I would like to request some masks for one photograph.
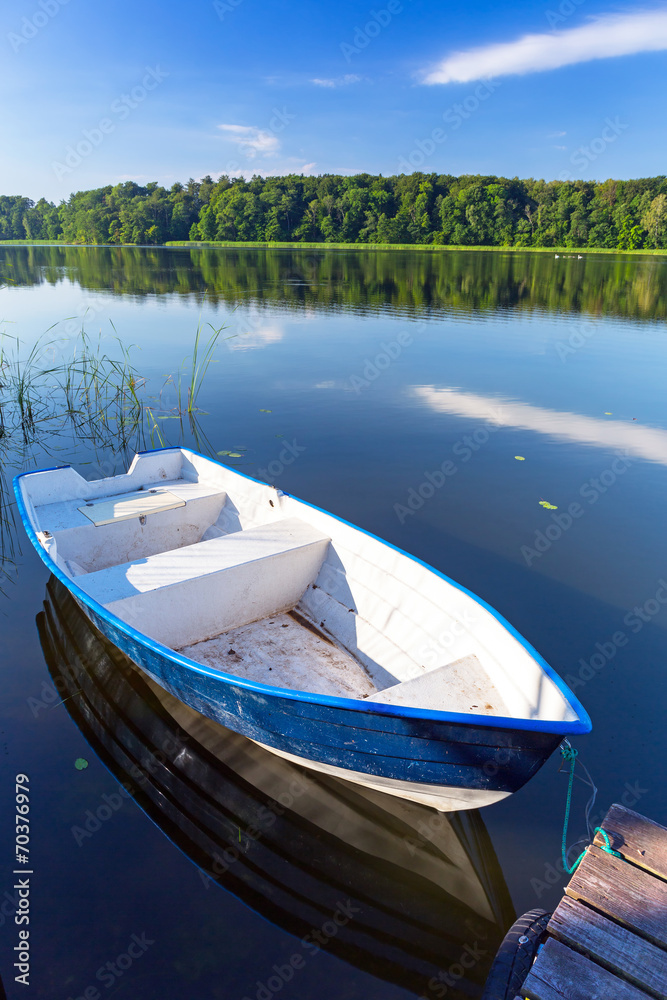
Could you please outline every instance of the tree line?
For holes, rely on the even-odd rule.
[[[77,244],[159,245],[169,241],[298,242],[365,244],[429,244],[433,245],[641,249],[667,249],[667,176],[629,180],[583,181],[550,181],[474,175],[457,176],[417,173],[387,177],[368,174],[237,178],[224,175],[214,182],[210,176],[173,185],[168,190],[155,182],[142,186],[130,181],[74,194],[59,204],[17,196],[0,196],[0,240],[43,240]]]

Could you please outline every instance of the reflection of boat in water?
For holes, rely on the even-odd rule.
[[[445,814],[294,765],[190,709],[151,680],[97,632],[64,587],[52,577],[43,613],[37,618],[43,647],[51,675],[68,711],[102,761],[149,816],[200,869],[269,920],[301,939],[328,924],[343,903],[352,915],[325,943],[326,950],[371,974],[416,991],[428,991],[432,979],[429,996],[449,996],[478,997],[502,934],[515,917],[510,898],[484,824],[477,811]]]

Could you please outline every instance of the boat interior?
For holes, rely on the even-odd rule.
[[[20,481],[25,505],[40,543],[61,571],[99,605],[150,638],[213,670],[278,687],[395,705],[479,715],[533,719],[575,720],[574,710],[531,652],[475,598],[405,554],[333,516],[183,448],[137,454],[127,474],[89,482],[69,467],[24,475]]]

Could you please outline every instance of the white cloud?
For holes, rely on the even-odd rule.
[[[222,124],[217,127],[227,133],[232,141],[241,147],[247,157],[252,159],[259,153],[265,156],[269,156],[277,152],[280,147],[279,141],[276,135],[269,131],[254,127],[229,124]]]
[[[441,412],[462,416],[470,420],[485,420],[499,427],[508,427],[536,432],[550,439],[555,438],[589,446],[599,447],[609,452],[620,449],[649,461],[667,465],[667,430],[620,419],[604,420],[572,412],[553,410],[518,401],[506,400],[438,386],[414,386],[412,391],[421,402],[436,412]]]
[[[567,133],[564,131],[557,131],[547,134],[547,138],[551,139],[552,138],[559,138],[565,136]]]
[[[318,86],[329,88],[333,88],[355,84],[361,82],[361,77],[355,74],[347,74],[343,76],[335,78],[313,78],[310,82]]]
[[[489,45],[451,54],[436,67],[424,75],[423,82],[427,84],[463,82],[513,74],[519,75],[558,68],[592,60],[667,49],[667,9],[647,10],[624,14],[610,14],[597,17],[582,26],[558,32],[526,35],[511,42]]]
[[[244,322],[241,316],[241,331],[226,340],[226,346],[231,351],[242,351],[258,349],[282,341],[285,335],[284,327],[276,322],[266,323],[264,319],[255,313],[250,313]]]

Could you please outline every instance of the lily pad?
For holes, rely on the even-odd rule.
[[[550,510],[554,510],[558,509],[557,505],[554,505],[544,500],[542,500],[538,503],[545,508]]]
[[[525,461],[525,457],[516,455],[518,456],[514,456],[515,459],[519,461]]]
[[[272,413],[272,411],[273,410],[269,409],[260,408],[260,412],[268,413]]]
[[[88,766],[88,761],[83,758],[77,758],[74,763],[75,768],[78,770],[85,770]]]

